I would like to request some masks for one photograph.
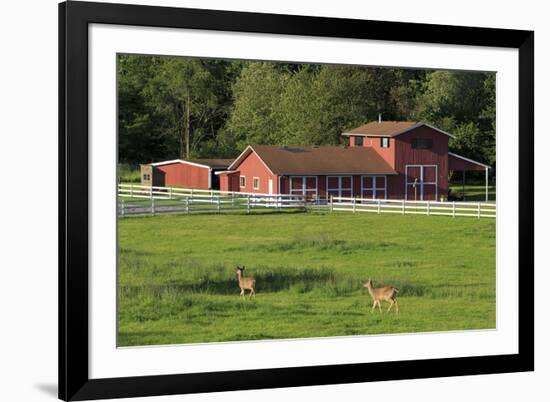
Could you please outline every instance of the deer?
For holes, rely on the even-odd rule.
[[[249,299],[251,299],[253,295],[255,299],[255,289],[256,279],[253,277],[244,277],[243,272],[245,270],[245,266],[241,267],[237,266],[236,274],[237,274],[239,286],[241,290],[240,295],[240,299],[244,298],[245,290],[250,290]]]
[[[366,283],[363,284],[363,287],[368,289],[368,291],[374,302],[371,311],[372,314],[377,304],[378,304],[379,311],[382,313],[380,300],[384,300],[390,302],[390,305],[387,311],[388,313],[395,304],[397,314],[399,310],[397,298],[398,289],[392,286],[380,288],[374,288],[372,279],[369,278]]]

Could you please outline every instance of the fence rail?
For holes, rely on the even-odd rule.
[[[208,190],[119,184],[118,189],[119,196],[118,207],[119,216],[174,213],[219,213],[227,211],[245,211],[249,213],[256,210],[269,209],[274,210],[291,209],[318,209],[328,211],[367,212],[376,213],[390,213],[406,215],[434,215],[462,217],[496,218],[496,204],[492,203],[472,202],[453,202],[393,200],[370,199],[353,197],[307,197],[303,195],[249,193],[239,192],[226,192],[215,190]]]
[[[457,202],[451,201],[447,202],[433,201],[384,200],[378,199],[377,200],[360,198],[346,197],[331,197],[328,208],[332,211],[370,212],[379,214],[386,213],[425,215],[436,215],[458,217],[496,218],[496,204],[492,203],[470,202]]]

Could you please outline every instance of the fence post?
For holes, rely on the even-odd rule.
[[[353,213],[357,212],[356,211],[356,197],[354,197],[353,200]]]
[[[172,197],[172,187],[169,187],[169,198],[171,201]]]
[[[189,212],[189,197],[186,197],[185,200],[186,213],[189,214],[190,210]]]
[[[250,211],[250,194],[247,194],[247,212],[249,215]]]
[[[430,200],[428,200],[427,203],[427,214],[429,217],[430,213]]]
[[[477,215],[479,219],[481,216],[481,204],[482,203],[478,202],[478,215]]]
[[[154,215],[155,215],[155,205],[154,198],[151,198],[151,214]]]
[[[218,194],[217,201],[217,210],[219,214],[221,209],[220,202],[220,197]]]
[[[130,195],[131,198],[133,198],[134,186],[135,185],[131,184]]]
[[[402,215],[405,215],[405,201],[403,198],[402,203]]]
[[[381,212],[381,199],[378,199],[378,214],[382,213]]]
[[[125,208],[124,199],[122,199],[121,202],[121,215],[124,216],[125,212]]]
[[[333,210],[333,197],[334,196],[330,195],[330,211],[332,214]]]
[[[456,215],[455,210],[456,212],[456,205],[454,200],[452,203],[452,207],[453,219]]]

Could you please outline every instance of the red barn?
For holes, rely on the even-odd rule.
[[[215,172],[227,169],[233,160],[231,159],[207,159],[185,160],[178,159],[174,160],[153,163],[145,165],[141,165],[141,179],[142,185],[151,186],[161,186],[180,187],[202,189],[219,189],[219,176],[215,175]]]
[[[423,122],[386,122],[369,123],[341,134],[349,138],[349,146],[282,146],[260,145],[248,146],[238,158],[226,170],[215,173],[220,177],[220,190],[225,191],[234,191],[276,194],[299,194],[324,197],[329,195],[347,197],[356,196],[366,198],[383,199],[434,200],[447,199],[449,170],[486,170],[486,179],[489,166],[448,152],[448,141],[452,135]]]

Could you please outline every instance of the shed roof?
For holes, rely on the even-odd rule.
[[[362,147],[324,146],[286,146],[264,145],[253,145],[248,147],[235,161],[228,169],[235,169],[250,153],[255,152],[273,174],[286,175],[315,175],[348,174],[396,174],[389,164],[373,149]]]
[[[432,129],[448,136],[453,137],[451,134],[423,122],[403,121],[384,121],[378,122],[376,121],[368,123],[345,132],[341,135],[347,136],[352,135],[382,137],[395,137],[405,133],[415,128],[422,126],[426,126]]]
[[[191,160],[189,161],[194,163],[208,166],[212,168],[224,168],[224,169],[231,165],[235,158],[231,159],[207,158],[205,159],[197,159]]]
[[[162,161],[149,164],[154,167],[175,164],[188,164],[206,168],[213,168],[226,169],[235,159],[196,159],[192,160],[174,159],[175,160]]]
[[[490,169],[490,165],[485,164],[465,157],[448,151],[448,155],[449,169],[452,170],[457,170],[476,171]]]

